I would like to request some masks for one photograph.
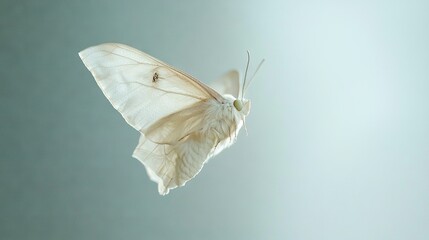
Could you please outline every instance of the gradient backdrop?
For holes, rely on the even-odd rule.
[[[47,0],[27,1],[1,0],[0,5],[0,239],[103,239],[248,240],[259,239],[290,240],[351,239],[401,239],[426,240],[429,236],[429,1],[228,1],[110,1],[92,0],[65,1]],[[249,89],[253,107],[247,122],[248,137],[242,131],[236,144],[210,161],[193,181],[163,197],[158,195],[156,185],[149,180],[142,165],[130,156],[139,136],[110,105],[79,58],[78,51],[103,42],[121,42],[136,47],[208,82],[232,68],[244,69],[247,49],[252,52],[252,71],[261,58],[267,58],[266,62]]]

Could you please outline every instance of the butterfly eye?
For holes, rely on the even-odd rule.
[[[233,104],[235,108],[239,111],[241,111],[243,107],[241,100],[236,100],[238,99],[234,100]]]

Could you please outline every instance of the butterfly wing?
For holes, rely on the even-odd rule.
[[[186,109],[166,117],[160,120],[149,130],[147,134],[142,134],[138,145],[134,151],[133,156],[141,161],[145,166],[149,177],[158,184],[158,190],[161,195],[165,195],[171,189],[185,185],[185,183],[195,177],[200,171],[205,163],[211,156],[211,154],[218,140],[200,131],[203,127],[205,111],[201,111],[201,106],[195,105]],[[172,142],[172,144],[157,143],[152,139],[163,141]],[[184,134],[182,129],[186,129],[186,134]],[[182,136],[178,140],[177,136]]]
[[[183,185],[200,171],[203,165],[210,156],[219,140],[198,133],[204,126],[204,120],[208,118],[204,104],[208,102],[215,104],[223,102],[223,97],[215,91],[192,77],[138,50],[125,45],[113,43],[114,44],[104,44],[89,48],[79,53],[82,60],[93,75],[97,83],[114,108],[118,110],[129,124],[142,133],[139,143],[132,155],[143,163],[151,180],[158,183],[159,194],[167,194],[170,189]]]
[[[118,110],[129,124],[137,130],[143,132],[159,119],[172,113],[176,112],[200,101],[212,98],[222,101],[222,97],[212,89],[200,82],[196,79],[138,50],[122,44],[112,43],[108,43],[88,48],[81,52],[79,54],[86,67],[90,70],[97,83],[116,110]]]
[[[211,85],[210,86],[219,93],[223,95],[224,94],[229,94],[235,97],[236,98],[238,98],[240,90],[239,75],[238,71],[234,70],[231,70],[223,75],[218,79],[209,84]]]

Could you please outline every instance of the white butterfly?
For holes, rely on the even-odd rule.
[[[198,174],[207,160],[235,142],[238,133],[250,111],[250,101],[244,98],[245,82],[240,92],[239,76],[237,71],[231,71],[215,82],[210,87],[191,76],[160,61],[134,48],[119,43],[107,43],[85,49],[79,55],[86,66],[91,72],[99,86],[114,108],[119,111],[128,123],[142,134],[133,155],[137,159],[143,163],[151,180],[155,181],[158,185],[158,190],[161,195],[167,194],[169,190],[183,185]],[[248,58],[246,76],[249,62]]]

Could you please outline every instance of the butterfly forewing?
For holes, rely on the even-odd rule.
[[[136,129],[142,131],[154,123],[161,118],[185,108],[199,101],[212,98],[212,90],[198,83],[174,69],[158,60],[136,49],[120,44],[102,44],[85,50],[80,52],[80,56],[87,67],[91,72],[105,95],[116,109],[121,113],[128,123]]]

